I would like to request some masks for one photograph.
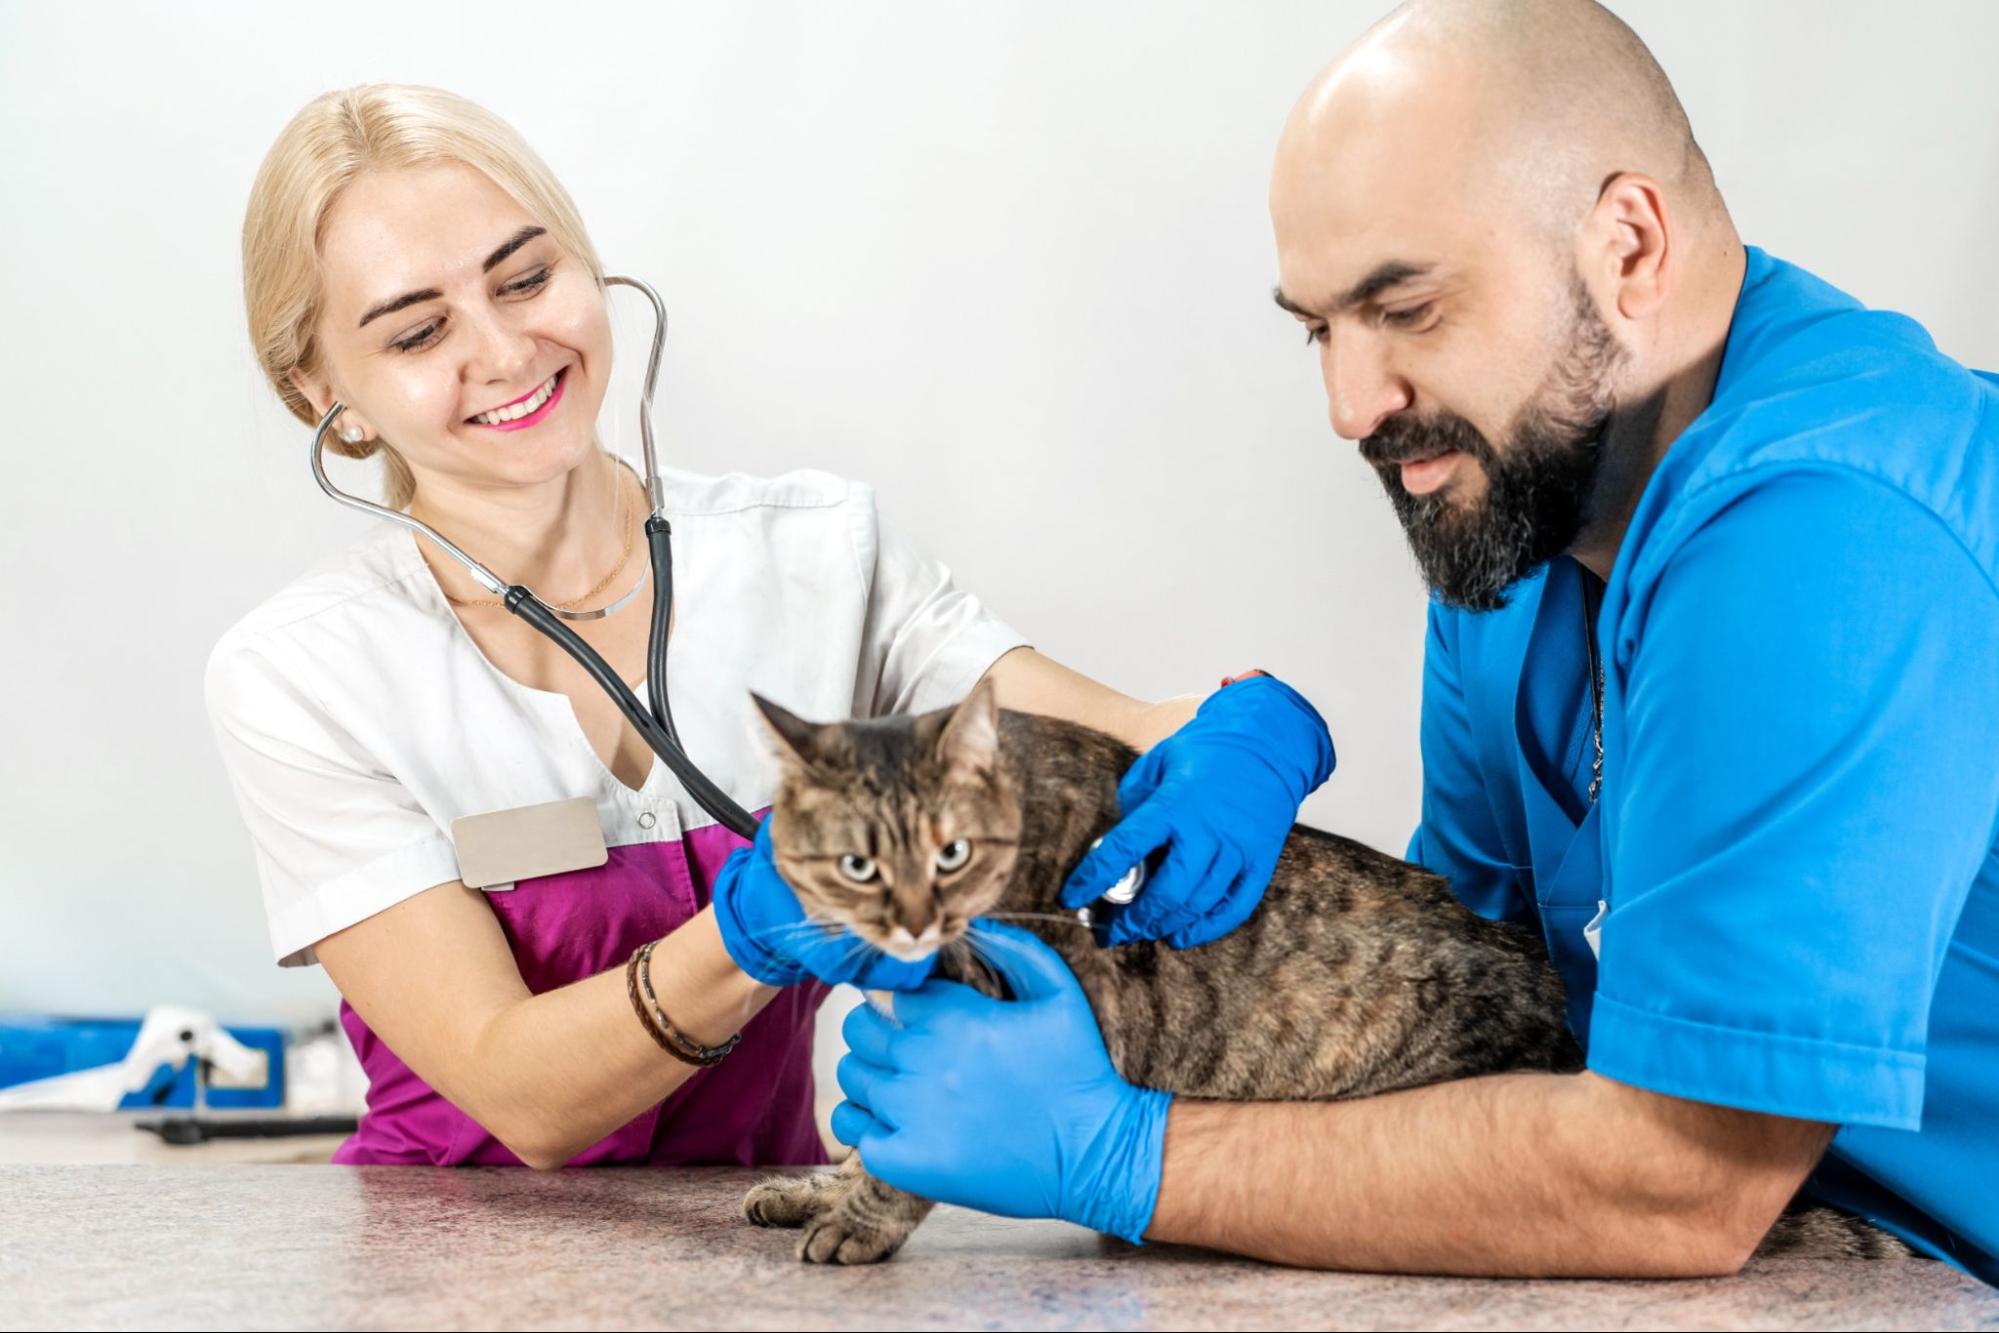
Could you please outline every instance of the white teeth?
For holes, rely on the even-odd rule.
[[[477,424],[495,425],[518,419],[540,409],[554,392],[557,376],[552,376],[530,397],[510,407],[480,414],[471,419]]]

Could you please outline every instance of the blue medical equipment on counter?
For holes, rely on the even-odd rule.
[[[286,1033],[270,1027],[224,1027],[204,1012],[176,1006],[155,1006],[141,1019],[102,1019],[0,1014],[0,1112],[29,1109],[83,1111],[174,1109],[197,1113],[136,1125],[179,1145],[211,1138],[351,1131],[352,1117],[202,1119],[199,1112],[283,1108],[286,1098]]]

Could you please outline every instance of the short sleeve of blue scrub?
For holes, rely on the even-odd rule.
[[[1644,605],[1625,614],[1621,630],[1635,645],[1623,673],[1622,732],[1605,767],[1611,909],[1604,922],[1588,1059],[1596,1072],[1655,1091],[1805,1119],[1911,1130],[1921,1126],[1932,991],[1969,890],[1990,851],[1999,779],[1999,602],[1954,535],[1923,507],[1862,474],[1831,469],[1789,471],[1749,490],[1677,546]]]

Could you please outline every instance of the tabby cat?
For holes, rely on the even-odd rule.
[[[757,698],[779,742],[782,775],[771,818],[774,859],[810,917],[844,928],[890,955],[912,960],[939,948],[938,973],[996,995],[1004,986],[981,960],[972,918],[1008,919],[1036,933],[1063,956],[1089,1000],[1118,1073],[1133,1083],[1208,1100],[1295,1100],[1351,1098],[1505,1070],[1579,1071],[1583,1056],[1565,1024],[1563,988],[1536,929],[1484,919],[1460,904],[1439,876],[1355,842],[1301,826],[1293,829],[1257,911],[1230,935],[1189,951],[1150,941],[1099,950],[1090,931],[1057,901],[1067,873],[1118,817],[1117,782],[1136,753],[1111,737],[1061,720],[1000,710],[983,682],[961,705],[925,714],[817,726]],[[799,1256],[808,1262],[871,1263],[892,1256],[933,1205],[867,1176],[852,1156],[843,1167],[816,1176],[771,1178],[748,1193],[744,1212],[757,1225],[803,1228]],[[1787,1214],[1758,1253],[1906,1254],[1899,1242],[1847,1215],[1816,1207]]]

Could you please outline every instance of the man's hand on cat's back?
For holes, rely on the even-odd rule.
[[[853,1010],[842,1029],[851,1051],[838,1065],[838,1081],[847,1098],[832,1113],[834,1135],[857,1149],[870,1175],[922,1197],[1015,1217],[1060,1218],[1139,1243],[1154,1211],[1162,1174],[1169,1094],[1131,1085],[1113,1067],[1093,1011],[1061,956],[1026,931],[981,920],[974,935],[979,955],[1004,976],[1013,1000],[999,1001],[958,983],[940,980],[895,996],[893,1018],[866,1004]]]
[[[1303,696],[1273,677],[1259,673],[1230,683],[1206,698],[1192,720],[1147,752],[1127,771],[1118,789],[1123,818],[1074,869],[1062,890],[1062,904],[1072,909],[1090,905],[1129,870],[1164,849],[1164,856],[1133,902],[1112,920],[1107,942],[1113,945],[1144,939],[1163,939],[1182,950],[1225,936],[1249,918],[1267,887],[1302,800],[1334,770],[1335,752],[1326,724]]]
[[[769,819],[764,820],[752,845],[732,853],[716,876],[712,896],[714,915],[725,949],[744,973],[769,986],[789,986],[813,977],[829,984],[852,984],[869,989],[905,989],[923,984],[934,968],[935,955],[917,962],[903,962],[878,951],[844,928],[837,931],[807,917],[795,893],[776,867],[770,844]]]

